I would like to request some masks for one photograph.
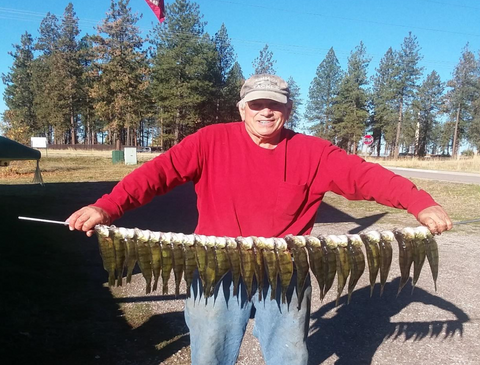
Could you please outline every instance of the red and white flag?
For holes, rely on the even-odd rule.
[[[160,22],[163,22],[165,18],[164,1],[165,0],[145,0],[155,14],[157,18],[158,18]]]

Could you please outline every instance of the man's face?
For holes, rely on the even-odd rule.
[[[257,145],[268,148],[273,145],[274,146],[279,143],[280,139],[281,131],[290,114],[291,108],[290,104],[284,104],[268,99],[258,99],[246,103],[244,110],[240,109],[241,116],[245,123],[247,132]]]

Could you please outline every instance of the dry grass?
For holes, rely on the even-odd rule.
[[[448,158],[427,158],[423,159],[406,157],[408,158],[391,159],[370,157],[365,158],[368,161],[375,162],[385,166],[409,168],[432,170],[451,171],[479,173],[480,175],[480,156],[474,156],[469,158],[454,159]]]

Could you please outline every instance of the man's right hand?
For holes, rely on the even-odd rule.
[[[98,207],[92,206],[86,206],[73,213],[66,221],[69,225],[69,230],[77,230],[85,232],[88,237],[92,236],[94,232],[93,228],[98,224],[110,225],[111,221],[110,216],[102,209]]]

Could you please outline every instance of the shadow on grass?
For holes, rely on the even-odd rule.
[[[357,234],[365,230],[369,227],[373,225],[388,213],[384,213],[376,214],[364,217],[358,219],[328,204],[324,202],[322,202],[317,213],[315,223],[332,223],[353,222],[357,224],[358,226],[345,233],[353,234]]]
[[[469,321],[468,315],[454,304],[417,287],[412,296],[410,281],[397,298],[396,294],[399,283],[399,277],[387,284],[383,296],[379,298],[379,285],[377,285],[372,298],[370,298],[370,286],[354,291],[350,305],[344,304],[338,307],[334,315],[327,313],[335,309],[335,301],[327,303],[310,316],[315,321],[311,328],[313,334],[308,337],[307,344],[309,351],[309,365],[320,364],[333,355],[339,357],[335,364],[349,364],[368,365],[372,363],[373,356],[384,340],[409,340],[420,341],[426,337],[443,338],[454,336],[457,332],[463,335],[463,324]],[[391,322],[391,318],[402,311],[405,307],[415,302],[435,306],[454,315],[456,320],[434,321]],[[399,349],[398,361],[408,363],[408,359],[403,358]],[[345,303],[347,296],[341,297],[341,303]]]
[[[2,227],[2,236],[0,240],[0,283],[1,291],[0,310],[3,315],[0,330],[0,358],[8,364],[158,364],[189,344],[188,331],[181,311],[153,316],[145,323],[133,330],[123,317],[119,307],[119,303],[105,286],[106,274],[102,266],[96,240],[58,225],[19,221],[17,216],[26,216],[57,220],[64,220],[75,210],[94,201],[101,195],[110,191],[114,183],[74,183],[38,185],[0,185],[0,220]],[[132,213],[128,213],[116,223],[120,226],[184,232],[192,232],[196,226],[197,216],[193,189],[188,184],[163,197],[158,197],[150,204]]]

